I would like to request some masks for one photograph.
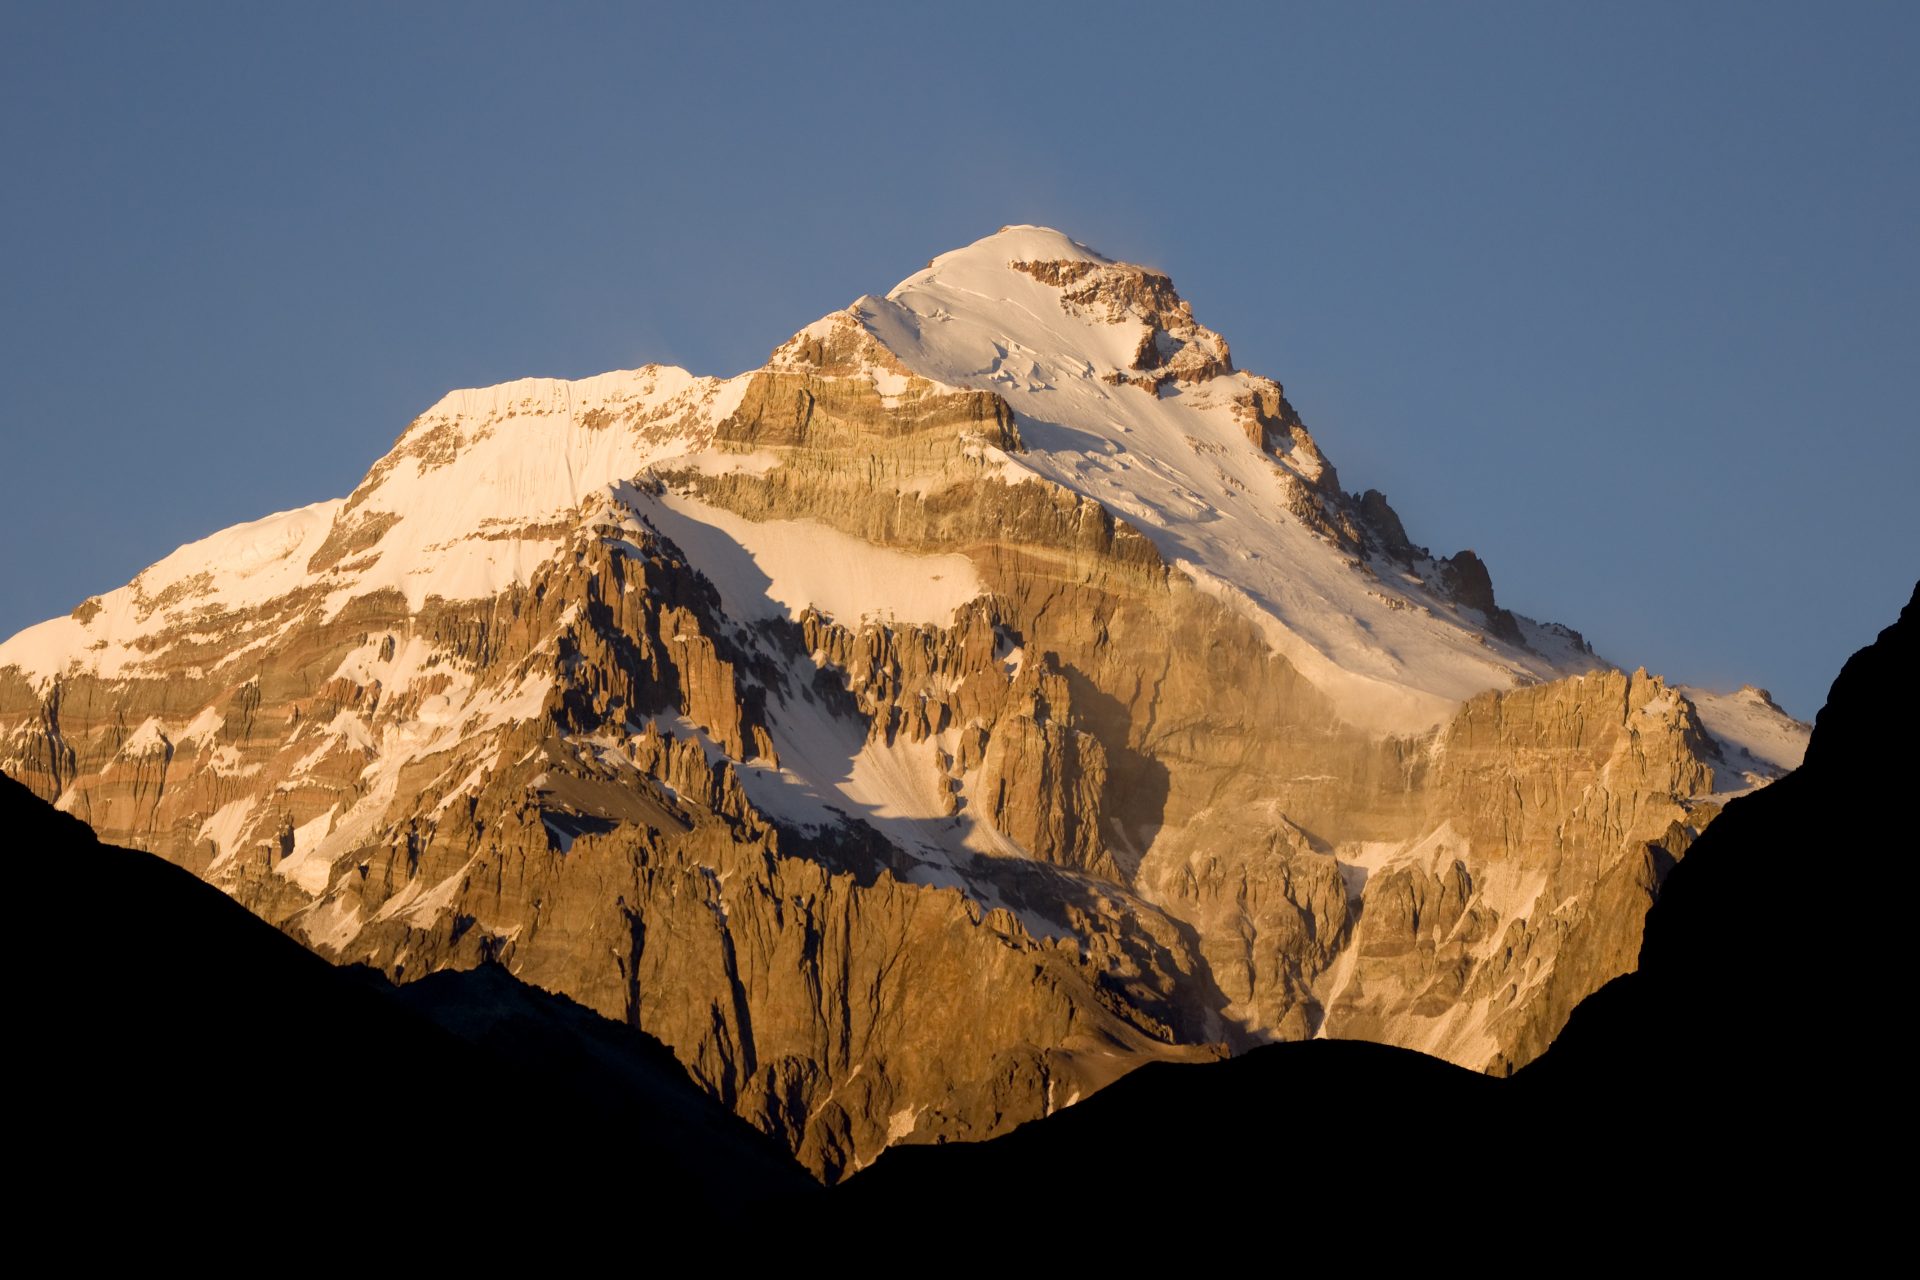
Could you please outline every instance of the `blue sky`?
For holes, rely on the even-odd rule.
[[[1009,221],[1050,223],[1110,254],[1163,267],[1246,368],[1281,379],[1350,487],[1388,492],[1417,542],[1483,554],[1504,604],[1579,627],[1613,660],[1708,684],[1760,683],[1808,717],[1845,656],[1893,618],[1920,570],[1914,394],[1920,288],[1920,5],[1015,5],[461,6],[35,5],[0,7],[0,432],[4,433],[0,634],[68,609],[189,540],[231,523],[346,492],[412,416],[449,388],[666,361],[722,375],[750,367],[798,327]]]

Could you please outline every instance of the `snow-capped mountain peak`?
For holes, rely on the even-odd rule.
[[[1198,322],[1166,274],[1113,260],[1053,229],[1015,225],[936,259],[889,291],[808,326],[776,352],[769,368],[805,367],[824,339],[855,323],[873,340],[869,355],[839,373],[871,384],[887,403],[910,378],[999,397],[1015,413],[1024,450],[997,456],[1001,480],[1040,479],[1091,499],[1148,537],[1169,566],[1241,612],[1354,723],[1375,732],[1422,733],[1472,694],[1591,668],[1596,661],[1570,634],[1498,611],[1477,560],[1438,561],[1408,543],[1383,498],[1350,496],[1275,382],[1234,369],[1226,340]],[[6,644],[0,658],[45,677],[78,652],[95,668],[140,661],[156,632],[317,591],[329,616],[369,590],[398,590],[415,609],[435,595],[451,601],[492,596],[555,553],[585,508],[651,468],[731,469],[756,464],[713,444],[754,383],[754,373],[723,380],[654,365],[573,381],[535,378],[449,394],[415,419],[348,498],[223,533],[175,553],[131,585]],[[276,635],[296,614],[280,609]],[[264,536],[277,554],[255,555]]]
[[[1150,537],[1169,564],[1241,610],[1357,723],[1382,732],[1417,732],[1438,723],[1463,697],[1589,668],[1597,662],[1569,633],[1516,618],[1504,622],[1448,588],[1448,567],[1406,545],[1389,510],[1390,530],[1369,530],[1368,505],[1340,491],[1336,475],[1273,381],[1234,370],[1225,339],[1198,323],[1165,274],[1108,259],[1052,229],[1018,225],[940,257],[881,297],[862,297],[852,309],[866,329],[911,371],[941,384],[996,393],[1016,411],[1025,448],[1017,465],[1099,502]]]
[[[1646,902],[1722,801],[1788,766],[1806,735],[1757,692],[1686,696],[1654,675],[1603,669],[1575,635],[1502,610],[1479,557],[1417,547],[1380,493],[1350,493],[1276,382],[1242,371],[1161,272],[1111,260],[1046,228],[1009,227],[800,330],[760,368],[723,381],[657,365],[570,382],[534,378],[446,396],[412,422],[349,495],[224,530],[167,556],[126,585],[0,644],[0,766],[113,840],[159,851],[337,960],[375,964],[397,980],[488,961],[660,1036],[707,1088],[830,1175],[858,1167],[898,1140],[980,1136],[1057,1108],[1141,1062],[1314,1034],[1389,1040],[1478,1068],[1513,1069],[1540,1051],[1574,1002],[1633,963]]]

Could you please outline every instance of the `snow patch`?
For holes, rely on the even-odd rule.
[[[216,850],[216,860],[228,859],[238,851],[240,838],[250,815],[258,802],[252,798],[242,798],[223,805],[201,824],[196,835],[196,839],[212,841]]]
[[[812,520],[752,521],[684,495],[652,495],[625,488],[620,497],[671,541],[715,584],[726,612],[739,622],[776,616],[797,619],[809,606],[845,625],[856,626],[863,620],[951,625],[955,610],[984,591],[978,569],[963,554],[917,555],[877,546]]]
[[[357,900],[343,894],[319,901],[303,911],[297,918],[298,926],[315,949],[325,954],[337,954],[359,934],[364,926],[363,910]]]
[[[373,917],[373,921],[399,920],[415,928],[427,928],[441,915],[451,909],[469,873],[479,858],[477,854],[452,874],[429,887],[417,877],[380,907]]]
[[[892,1113],[889,1118],[886,1140],[887,1146],[899,1142],[910,1136],[917,1126],[917,1120],[920,1109],[910,1106]]]
[[[325,892],[331,880],[332,860],[321,852],[325,838],[332,827],[333,811],[329,810],[293,830],[293,850],[274,868],[277,874],[292,881],[310,896],[317,896]]]

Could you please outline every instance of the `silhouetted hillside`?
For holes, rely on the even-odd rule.
[[[565,1205],[570,1213],[609,1208],[688,1220],[734,1216],[766,1198],[819,1192],[787,1154],[702,1093],[658,1041],[521,983],[499,968],[437,974],[397,992],[374,971],[336,969],[192,875],[150,855],[98,843],[83,823],[51,809],[10,778],[0,777],[0,829],[6,830],[14,900],[28,909],[8,970],[27,1011],[12,1022],[13,1059],[24,1067],[28,1115],[8,1145],[17,1168],[31,1171],[40,1185],[137,1219],[218,1220],[226,1231],[299,1234],[303,1224],[378,1208],[368,1230],[399,1229],[386,1215],[475,1209],[504,1201],[519,1215]],[[534,1232],[533,1220],[507,1219],[487,1228],[500,1240]]]

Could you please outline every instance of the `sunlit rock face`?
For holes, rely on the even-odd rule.
[[[761,368],[724,381],[661,368],[453,393],[415,420],[349,496],[220,532],[0,647],[0,765],[113,841],[166,855],[334,960],[371,963],[399,981],[487,960],[661,1038],[704,1087],[832,1179],[895,1143],[987,1137],[1083,1097],[1137,1064],[1313,1036],[1376,1038],[1503,1073],[1541,1053],[1577,1001],[1631,966],[1661,878],[1725,799],[1795,765],[1807,733],[1756,690],[1714,696],[1610,668],[1571,631],[1508,613],[1472,552],[1440,559],[1414,543],[1380,493],[1350,494],[1275,382],[1234,370],[1226,341],[1198,323],[1165,275],[1107,260],[1051,230],[1005,229],[799,332]]]

